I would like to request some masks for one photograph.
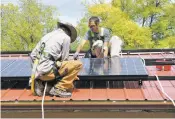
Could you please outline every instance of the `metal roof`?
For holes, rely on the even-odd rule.
[[[58,102],[63,101],[64,103],[65,104],[73,106],[76,105],[109,105],[116,105],[116,107],[120,105],[127,105],[133,108],[133,109],[138,107],[135,105],[139,105],[146,109],[148,105],[152,105],[151,109],[152,108],[159,106],[163,106],[163,108],[171,109],[174,107],[173,106],[169,99],[161,92],[160,87],[157,81],[143,81],[143,85],[141,86],[139,85],[137,81],[109,81],[101,82],[101,84],[96,84],[99,85],[100,86],[95,87],[88,87],[90,86],[84,87],[78,85],[81,85],[81,81],[75,85],[78,87],[74,90],[71,98],[63,98],[46,96],[45,101],[46,99],[46,105],[51,103],[54,104],[59,104],[55,102]],[[38,101],[42,101],[42,97],[34,96],[31,93],[30,89],[28,89],[25,83],[24,84],[19,84],[19,82],[14,82],[13,86],[7,82],[2,82],[2,87],[4,86],[7,88],[3,88],[0,90],[1,92],[1,96],[0,98],[2,103],[2,107],[4,106],[8,106],[8,104],[15,105],[20,105],[20,103],[31,106],[28,102],[32,102],[34,104]],[[123,54],[123,57],[140,57],[146,59],[154,59],[175,58],[175,56],[174,52],[143,52],[139,53],[135,52],[133,53],[129,53]],[[171,65],[171,69],[168,71],[161,71],[157,69],[155,65],[150,65],[152,66],[146,66],[147,71],[149,74],[149,76],[154,76],[155,74],[159,76],[175,76],[175,65]],[[175,79],[171,80],[163,79],[161,83],[166,93],[174,100],[175,100]],[[0,59],[23,59],[28,58],[28,54],[2,54]],[[22,89],[15,88],[16,86],[14,85],[23,85]],[[6,87],[5,85],[11,85],[11,87]],[[105,86],[106,83],[109,83],[109,86]],[[98,101],[101,101],[105,103],[98,103]],[[104,87],[101,87],[100,85],[104,85]],[[78,104],[75,102],[79,102]],[[127,103],[124,102],[127,101]],[[14,103],[17,102],[19,103]],[[63,103],[58,103],[61,104]]]

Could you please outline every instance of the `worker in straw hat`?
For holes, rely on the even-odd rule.
[[[42,96],[44,91],[44,85],[47,81],[47,85],[46,94],[54,96],[57,96],[65,98],[66,97],[70,97],[72,93],[73,87],[74,89],[73,82],[74,80],[78,79],[77,75],[79,71],[80,71],[82,67],[82,63],[81,62],[77,60],[77,61],[72,60],[68,61],[70,47],[70,43],[71,43],[75,40],[77,36],[77,32],[75,28],[70,24],[68,23],[58,22],[58,29],[55,30],[45,35],[39,42],[33,50],[30,56],[31,56],[33,63],[33,68],[32,73],[33,75],[31,76],[32,80],[31,87],[33,94],[40,96]]]

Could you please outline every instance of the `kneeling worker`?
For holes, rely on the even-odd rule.
[[[74,87],[73,82],[74,80],[78,79],[77,75],[79,71],[80,71],[82,67],[82,63],[80,61],[76,61],[72,60],[68,61],[70,47],[70,43],[71,43],[75,40],[77,36],[77,32],[76,30],[71,24],[67,23],[62,23],[58,22],[58,29],[51,32],[45,35],[32,51],[31,56],[33,62],[33,64],[32,76],[31,89],[34,95],[42,96],[44,91],[44,82],[48,83],[46,91],[46,94],[54,96],[57,96],[65,98],[65,97],[69,97],[72,95],[72,91]]]

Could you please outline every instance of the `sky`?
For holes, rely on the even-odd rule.
[[[86,11],[86,9],[84,5],[82,3],[83,0],[40,0],[43,4],[48,5],[50,5],[54,6],[58,9],[59,13],[60,14],[59,19],[63,21],[69,22],[75,26],[76,26],[78,21],[83,17]],[[5,4],[12,3],[17,5],[18,4],[18,0],[1,0],[1,4]],[[94,2],[91,2],[96,0],[94,0],[89,0],[87,1],[91,4]],[[110,0],[106,0],[107,3],[111,1]]]

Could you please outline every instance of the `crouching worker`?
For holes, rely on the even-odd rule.
[[[46,95],[58,96],[63,98],[70,97],[72,93],[74,87],[73,82],[74,80],[78,79],[77,75],[79,71],[80,71],[82,67],[82,63],[80,61],[76,61],[72,60],[68,61],[70,45],[71,41],[72,42],[76,39],[77,35],[76,29],[70,24],[66,23],[60,23],[59,21],[58,25],[58,29],[49,33],[45,35],[32,51],[31,56],[33,62],[33,66],[31,80],[31,89],[33,94],[35,95],[42,96],[44,91],[45,84],[47,81]]]

